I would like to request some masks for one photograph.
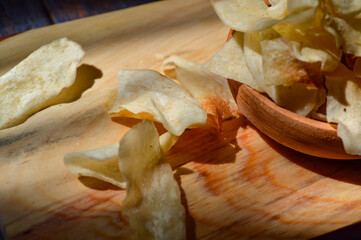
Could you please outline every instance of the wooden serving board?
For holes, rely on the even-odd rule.
[[[128,239],[134,234],[121,212],[121,203],[125,195],[125,191],[111,185],[89,178],[79,178],[71,174],[63,165],[63,158],[66,153],[94,148],[114,143],[137,121],[125,118],[121,125],[111,121],[104,106],[110,92],[117,87],[116,73],[121,68],[143,68],[159,70],[164,57],[175,54],[200,63],[206,62],[225,42],[229,30],[219,22],[207,0],[180,0],[176,1],[164,1],[34,30],[0,41],[0,72],[4,73],[36,48],[55,39],[66,36],[82,45],[86,53],[83,63],[90,65],[102,72],[102,77],[75,102],[53,106],[34,115],[23,124],[13,128],[0,131],[0,214],[11,239]],[[223,134],[216,134],[203,129],[187,130],[167,156],[173,167],[175,176],[180,185],[183,203],[187,211],[187,234],[190,239],[303,239],[318,236],[361,220],[361,161],[339,161],[310,157],[285,148],[260,133],[242,117],[224,122]]]

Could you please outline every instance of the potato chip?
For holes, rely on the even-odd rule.
[[[210,71],[221,76],[243,83],[259,91],[262,91],[260,87],[256,83],[247,66],[244,55],[243,48],[244,37],[242,32],[235,32],[232,37],[229,41],[225,43],[221,50],[216,53],[204,66]]]
[[[93,177],[112,184],[122,188],[126,188],[126,183],[123,175],[120,171],[118,165],[118,156],[119,142],[111,145],[102,147],[96,149],[88,150],[80,152],[76,152],[67,154],[64,158],[64,162],[66,166],[73,174],[83,176]]]
[[[320,105],[318,96],[319,94],[317,88],[309,88],[306,83],[289,83],[285,81],[289,69],[285,69],[283,65],[279,66],[276,66],[276,62],[282,59],[273,59],[264,57],[262,51],[261,39],[265,41],[264,39],[279,39],[279,34],[271,29],[263,32],[249,33],[245,33],[244,52],[247,65],[258,86],[260,86],[276,104],[306,117],[316,106]],[[291,67],[287,61],[285,66]],[[286,52],[284,56],[291,57]],[[276,82],[281,78],[282,82]],[[272,61],[276,61],[273,65]],[[294,80],[288,76],[292,81]]]
[[[361,146],[360,142],[361,136],[361,79],[357,78],[341,81],[337,79],[326,78],[326,86],[328,90],[326,114],[328,122],[333,122],[338,124],[337,133],[342,140],[346,152],[350,154],[361,155]]]
[[[166,240],[171,239],[186,239],[185,214],[185,210],[181,203],[181,200],[179,187],[173,176],[172,170],[169,164],[165,162],[165,158],[160,146],[157,130],[152,122],[148,120],[144,121],[134,126],[129,132],[124,135],[119,144],[119,168],[124,175],[127,181],[127,194],[122,204],[122,213],[128,216],[131,227],[136,229],[137,239],[162,239]]]
[[[43,46],[32,53],[21,62],[9,71],[0,77],[0,129],[11,127],[19,124],[23,122],[29,117],[40,110],[54,104],[53,99],[56,98],[63,89],[71,86],[74,82],[76,78],[76,70],[84,54],[82,48],[76,43],[65,38],[61,38]]]
[[[334,34],[336,38],[340,38],[342,40],[339,40],[342,49],[345,53],[352,54],[357,56],[361,56],[361,5],[360,1],[353,0],[351,1],[345,1],[327,0],[324,5],[325,5],[324,9],[326,13],[324,22],[327,26],[329,31]]]
[[[282,22],[301,23],[309,21],[314,18],[314,13],[318,4],[318,0],[296,1],[279,0],[275,1],[270,1],[271,5],[269,8],[263,0],[211,0],[211,3],[215,11],[220,19],[224,24],[232,29],[243,32],[253,32],[263,30]]]
[[[82,176],[93,177],[112,184],[121,188],[126,188],[126,182],[122,172],[119,171],[118,161],[118,157],[119,143],[114,144],[94,149],[77,152],[70,153],[64,156],[64,161],[65,165],[73,174]],[[159,137],[159,140],[162,151],[165,153],[176,143],[179,137],[169,133],[170,132],[166,132]]]
[[[141,119],[148,119],[155,120],[162,123],[165,128],[171,133],[178,136],[182,134],[187,127],[198,126],[204,124],[208,118],[206,112],[201,109],[199,102],[192,98],[193,97],[180,86],[173,81],[153,70],[120,70],[118,74],[119,83],[118,88],[118,95],[109,113],[113,120],[119,117],[129,117]]]
[[[203,66],[174,55],[165,60],[162,67],[167,67],[171,66],[175,68],[177,79],[184,89],[185,89],[196,99],[201,103],[203,109],[208,113],[216,117],[216,119],[224,119],[236,116],[238,116],[239,112],[238,107],[232,95],[226,78],[213,73],[208,70]]]

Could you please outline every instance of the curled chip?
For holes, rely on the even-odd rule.
[[[328,90],[327,97],[327,104],[326,113],[327,121],[330,122],[338,123],[337,134],[342,139],[346,153],[352,154],[361,155],[361,146],[360,142],[361,136],[361,78],[355,78],[357,77],[341,80],[336,78],[326,77],[326,86]]]
[[[114,144],[94,149],[77,152],[70,153],[64,156],[64,161],[65,165],[73,174],[82,176],[93,177],[112,184],[121,188],[126,188],[126,182],[122,172],[119,171],[118,158],[119,142]],[[159,137],[159,140],[162,151],[165,153],[175,144],[178,139],[178,136],[173,135],[168,132],[166,132]]]
[[[316,8],[318,5],[318,0],[299,1],[281,0],[277,0],[269,1],[272,6],[267,6],[263,0],[211,0],[211,3],[218,16],[225,25],[235,30],[243,32],[253,32],[263,30],[279,23],[285,22],[301,24],[309,21],[313,19]]]
[[[56,103],[57,97],[63,89],[71,87],[76,78],[76,70],[84,54],[82,48],[76,43],[65,38],[62,38],[43,46],[32,53],[25,59],[9,71],[0,77],[0,129],[11,127],[20,124],[33,114],[42,109]]]
[[[201,108],[198,102],[178,84],[155,71],[151,70],[120,70],[118,74],[119,83],[117,96],[109,112],[111,117],[115,122],[118,117],[131,117],[139,119],[146,119],[155,120],[162,123],[165,128],[171,133],[178,136],[182,134],[186,128],[202,125],[207,121],[207,114]]]
[[[185,210],[181,203],[180,192],[179,187],[173,176],[172,170],[169,164],[165,162],[164,155],[160,145],[157,131],[153,123],[149,120],[145,120],[132,128],[129,132],[124,135],[119,144],[119,168],[126,178],[127,184],[127,194],[122,204],[122,213],[128,216],[131,227],[136,229],[137,239],[157,239],[161,240],[176,239],[186,239],[185,214]]]
[[[185,89],[195,98],[201,103],[203,110],[221,120],[222,119],[238,116],[239,112],[238,107],[232,95],[226,78],[211,72],[201,65],[187,60],[174,55],[165,60],[162,68],[175,67],[176,77],[184,89]]]
[[[72,173],[77,175],[84,176],[92,177],[108,182],[121,188],[126,188],[126,183],[123,174],[119,171],[118,162],[118,154],[119,144],[117,143],[115,144],[95,149],[78,152],[71,153],[67,154],[64,158],[64,162],[66,166]]]
[[[338,41],[339,45],[345,53],[352,54],[356,56],[361,56],[361,5],[360,1],[356,0],[350,1],[326,0],[323,5],[323,9],[326,13],[324,21],[325,24],[330,33],[332,33]]]
[[[306,116],[311,113],[314,109],[320,106],[324,102],[319,102],[320,98],[319,97],[323,90],[313,87],[308,87],[307,83],[299,82],[292,83],[288,81],[292,77],[287,77],[288,69],[281,65],[272,66],[283,59],[273,59],[271,56],[264,56],[262,50],[261,40],[266,38],[271,39],[277,39],[278,34],[271,29],[263,32],[247,33],[244,34],[244,52],[247,65],[257,85],[278,105],[304,116]],[[293,72],[307,76],[307,69],[298,64],[290,65],[292,62],[287,62],[286,59],[291,59],[296,62],[298,61],[291,56],[289,51],[283,52],[278,53],[281,55]],[[284,50],[284,46],[282,42],[281,46],[275,46]],[[267,76],[264,74],[268,72]],[[277,82],[281,80],[283,82]],[[277,41],[272,43],[277,43]]]
[[[263,91],[256,83],[248,68],[245,60],[243,47],[244,43],[244,37],[242,32],[235,32],[230,40],[223,46],[221,50],[216,53],[204,66],[210,71],[221,76],[246,84],[259,91]]]

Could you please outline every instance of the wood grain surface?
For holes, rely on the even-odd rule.
[[[89,178],[79,178],[71,174],[63,165],[63,158],[66,153],[94,148],[117,142],[128,129],[138,121],[124,118],[120,125],[111,121],[104,106],[110,92],[117,88],[116,72],[121,68],[143,68],[159,70],[164,57],[175,54],[200,63],[206,62],[224,43],[229,30],[222,25],[210,7],[208,0],[181,0],[159,2],[30,31],[4,40],[0,44],[0,72],[4,73],[32,51],[47,42],[65,36],[78,42],[83,46],[86,53],[83,63],[91,65],[102,72],[102,77],[75,102],[53,106],[36,114],[17,127],[0,131],[0,213],[10,239],[130,239],[134,234],[121,212],[121,202],[125,196],[125,191],[108,184]],[[348,225],[356,223],[361,219],[361,161],[339,161],[310,157],[285,148],[266,137],[249,124],[244,117],[225,121],[222,135],[203,129],[187,130],[167,155],[182,192],[182,201],[187,211],[187,235],[189,239],[306,239],[322,235]]]

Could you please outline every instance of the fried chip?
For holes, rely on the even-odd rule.
[[[312,20],[318,4],[318,0],[298,1],[290,1],[284,0],[270,1],[271,5],[269,8],[263,0],[210,0],[213,8],[220,19],[224,24],[232,29],[243,32],[253,32],[263,30],[282,22],[288,22],[300,24]]]
[[[340,46],[345,53],[352,54],[357,56],[361,56],[361,5],[360,1],[356,1],[354,0],[350,1],[326,0],[324,6],[324,10],[326,13],[324,21],[325,24],[330,33],[331,33],[338,39]]]
[[[226,78],[213,73],[200,64],[195,63],[174,55],[165,60],[163,64],[163,68],[170,67],[174,67],[175,69],[177,79],[184,89],[185,89],[196,99],[201,103],[203,110],[212,115],[217,119],[226,119],[231,117],[238,116],[239,112],[238,107],[233,97]]]
[[[287,83],[284,78],[287,77],[288,69],[283,69],[284,66],[274,66],[270,58],[268,63],[263,56],[262,49],[261,40],[266,41],[263,39],[279,39],[279,34],[270,29],[262,32],[248,33],[243,34],[245,38],[244,47],[244,52],[247,65],[258,86],[260,86],[276,104],[306,117],[316,106],[320,105],[318,95],[319,97],[318,88],[309,88],[306,83]],[[275,82],[281,78],[282,82]],[[275,61],[280,61],[280,59],[275,59]],[[263,66],[265,62],[266,66]],[[274,85],[277,83],[280,85]]]
[[[126,188],[126,183],[123,174],[119,171],[118,162],[118,156],[119,142],[111,145],[102,147],[96,149],[88,150],[80,152],[76,152],[65,155],[64,160],[65,165],[73,174],[83,176],[93,177],[112,184],[117,186],[121,188]]]
[[[54,104],[53,99],[55,99],[63,89],[71,86],[75,80],[77,67],[83,57],[84,53],[81,47],[76,43],[65,38],[61,38],[43,46],[35,51],[9,71],[0,77],[0,129],[8,128],[19,124],[23,122],[29,117],[38,111]]]
[[[165,128],[171,133],[178,136],[182,134],[187,127],[198,126],[203,124],[207,121],[207,116],[206,112],[202,110],[198,102],[178,84],[155,71],[151,70],[120,70],[118,74],[119,83],[117,97],[109,113],[112,119],[115,120],[120,117],[130,117],[134,118],[155,120],[162,123]]]
[[[128,216],[131,227],[136,230],[137,239],[162,239],[166,240],[171,239],[186,239],[185,214],[185,210],[181,203],[181,200],[179,187],[173,176],[172,170],[169,164],[165,162],[165,158],[160,146],[157,130],[152,122],[148,120],[144,121],[134,126],[129,132],[125,134],[119,144],[119,168],[124,175],[127,181],[127,194],[122,204],[122,213]]]
[[[126,182],[122,172],[119,171],[118,161],[118,157],[119,143],[114,144],[94,149],[77,152],[70,153],[64,156],[64,161],[65,165],[73,174],[81,176],[93,177],[112,184],[121,188],[126,188]],[[169,133],[170,132],[166,132],[159,137],[159,140],[162,151],[165,153],[176,143],[179,137]]]
[[[222,49],[217,52],[204,66],[210,71],[221,76],[234,80],[252,87],[254,89],[261,91],[261,89],[256,83],[247,66],[244,55],[243,48],[244,37],[242,32],[235,32],[230,40],[226,42]]]
[[[361,155],[361,147],[360,143],[361,135],[361,78],[355,78],[342,81],[336,79],[326,78],[326,86],[328,90],[326,114],[328,122],[338,123],[337,132],[338,136],[341,138],[346,152],[350,154]]]

